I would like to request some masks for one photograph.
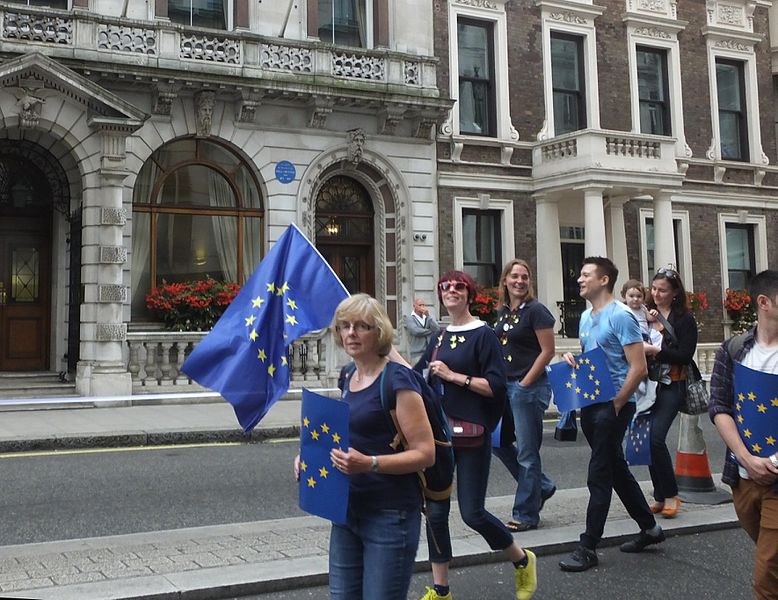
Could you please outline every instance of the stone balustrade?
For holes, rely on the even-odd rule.
[[[203,388],[191,380],[181,369],[184,361],[195,345],[204,338],[207,332],[136,331],[127,333],[128,353],[128,370],[131,375],[134,393],[148,393],[174,390],[183,392],[202,391]],[[293,343],[289,352],[288,361],[291,366],[290,388],[308,387],[313,388],[332,387],[337,379],[337,370],[329,373],[326,359],[328,335],[326,329],[302,337]]]

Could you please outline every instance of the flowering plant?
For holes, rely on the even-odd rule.
[[[470,306],[471,313],[487,323],[493,326],[497,319],[497,314],[499,303],[499,293],[497,287],[483,288],[477,292],[473,301]]]
[[[164,322],[167,328],[182,331],[208,330],[214,325],[238,293],[240,287],[237,283],[219,282],[209,276],[207,279],[175,283],[167,283],[164,279],[162,285],[151,290],[146,297],[146,307],[158,319]]]
[[[688,304],[691,311],[697,317],[700,312],[708,308],[709,304],[705,292],[687,292]]]
[[[747,330],[753,325],[756,320],[756,315],[747,290],[743,289],[727,289],[725,293],[724,306],[733,322],[732,329],[732,333],[741,333]]]

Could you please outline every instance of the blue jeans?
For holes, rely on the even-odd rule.
[[[485,442],[480,448],[454,449],[456,465],[457,497],[461,516],[466,525],[480,534],[493,550],[502,550],[508,548],[514,541],[512,535],[501,521],[485,509],[485,502],[491,456],[491,446],[488,436]],[[452,552],[448,520],[450,509],[450,499],[442,501],[427,501],[427,532],[429,551],[430,562],[447,562],[451,560]]]
[[[685,392],[686,381],[675,381],[667,385],[660,383],[657,387],[656,401],[651,410],[651,431],[650,435],[651,463],[649,470],[654,488],[654,498],[659,502],[663,502],[667,499],[677,497],[678,491],[672,459],[666,444],[666,438],[669,430],[679,411]]]
[[[550,401],[551,391],[547,378],[543,377],[530,386],[521,386],[517,380],[508,383],[507,392],[515,426],[516,446],[493,448],[493,452],[505,465],[517,483],[517,487],[512,514],[513,520],[537,526],[539,520],[539,512],[542,495],[549,495],[556,485],[542,471],[540,452],[543,433],[543,418]]]
[[[581,411],[581,427],[591,449],[591,457],[589,462],[587,483],[590,494],[586,517],[586,530],[580,537],[581,545],[593,551],[601,539],[609,510],[614,489],[631,518],[636,521],[642,531],[653,528],[656,523],[643,494],[642,490],[629,469],[624,457],[622,443],[627,428],[636,410],[635,402],[628,402],[616,416],[612,401],[584,407]]]
[[[406,600],[420,536],[421,511],[383,510],[353,510],[349,507],[346,525],[333,524],[331,530],[329,560],[329,576],[330,598],[334,600]]]

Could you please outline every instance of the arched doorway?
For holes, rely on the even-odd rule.
[[[375,296],[374,255],[374,209],[368,191],[355,179],[341,175],[336,175],[323,183],[318,193],[315,206],[316,246],[323,256],[332,267],[350,293],[364,292]]]
[[[54,194],[51,180],[39,163],[24,156],[19,147],[11,148],[4,145],[0,150],[0,371],[40,371],[49,369],[51,290],[51,235]]]

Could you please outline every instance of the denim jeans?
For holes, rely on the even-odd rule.
[[[515,426],[516,446],[493,448],[493,452],[505,465],[517,483],[512,515],[514,520],[536,526],[539,521],[539,511],[542,494],[548,495],[556,485],[542,471],[540,451],[543,432],[543,418],[550,401],[552,391],[546,377],[529,386],[521,386],[517,380],[508,383],[507,392]]]
[[[656,401],[651,410],[651,431],[650,435],[651,463],[649,470],[654,489],[654,499],[660,502],[678,495],[678,491],[672,459],[666,444],[666,438],[669,430],[677,415],[685,393],[686,381],[674,381],[668,385],[660,383],[657,387],[657,394]]]
[[[614,489],[630,515],[637,523],[642,531],[653,528],[656,523],[639,485],[630,471],[623,454],[622,443],[627,428],[636,410],[634,403],[628,402],[616,416],[613,401],[586,406],[581,411],[581,427],[591,449],[591,457],[589,462],[587,483],[590,494],[586,518],[586,531],[580,536],[581,545],[593,551],[601,540]]]
[[[406,600],[420,536],[421,511],[381,510],[353,510],[349,507],[346,525],[333,524],[331,531],[329,561],[329,576],[330,598],[334,600]]]
[[[514,541],[512,535],[501,521],[485,509],[485,502],[491,456],[491,445],[487,436],[486,442],[480,448],[454,449],[456,465],[456,487],[460,513],[465,524],[480,534],[493,550],[502,550],[508,548]],[[427,501],[427,532],[429,551],[430,562],[450,562],[452,552],[448,521],[450,509],[450,499],[442,501]]]

